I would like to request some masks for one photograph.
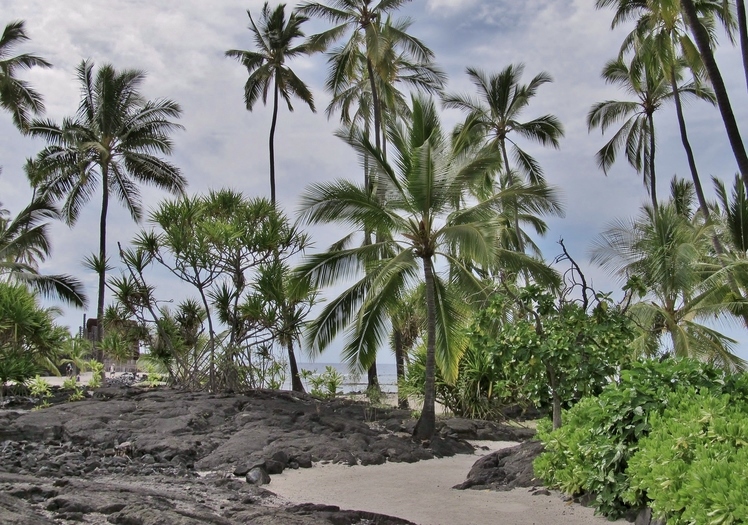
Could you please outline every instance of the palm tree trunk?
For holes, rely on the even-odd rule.
[[[293,339],[289,338],[287,345],[288,354],[289,362],[289,367],[291,375],[292,381],[292,391],[296,392],[300,392],[304,393],[305,391],[303,384],[300,377],[299,372],[298,365],[295,356],[294,350]]]
[[[517,244],[517,251],[524,254],[524,243],[521,234],[519,218],[518,200],[516,196],[513,200],[514,202],[514,225]],[[501,140],[501,150],[504,162],[504,169],[507,175],[507,179],[509,186],[514,185],[515,181],[510,169],[508,155],[506,148],[505,141]]]
[[[653,115],[651,112],[647,117],[650,129],[650,154],[649,158],[650,194],[652,200],[653,208],[656,211],[658,207],[657,203],[656,188],[655,158],[656,146],[654,124]]]
[[[739,32],[739,37],[746,83],[748,89],[748,25],[746,19],[746,10],[744,0],[736,0],[737,8],[737,13]]]
[[[106,276],[106,232],[109,190],[108,183],[108,166],[105,165],[101,167],[102,177],[102,206],[100,220],[99,268],[98,283],[97,309],[96,358],[99,362],[103,362],[103,354],[100,344],[103,338],[103,325],[105,294]]]
[[[374,111],[375,144],[377,151],[381,151],[381,113],[379,103],[378,90],[377,92],[374,76],[373,66],[370,58],[367,57],[367,68],[372,96],[372,103]]]
[[[409,404],[407,396],[403,395],[400,390],[400,386],[405,378],[405,358],[401,331],[396,329],[394,332],[394,345],[396,365],[396,374],[398,385],[398,408],[403,409],[409,409]]]
[[[687,23],[695,38],[696,44],[705,66],[708,75],[712,84],[728,138],[744,184],[748,189],[748,156],[746,152],[724,82],[710,45],[709,34],[699,21],[693,0],[681,0],[681,4]]]
[[[274,90],[273,113],[269,138],[270,177],[271,202],[274,207],[276,203],[275,165],[274,156],[274,136],[277,122],[279,89],[277,78],[274,81]]]
[[[376,363],[375,361],[367,370],[367,377],[368,381],[367,388],[367,397],[371,400],[377,402],[381,399],[381,387],[378,380],[378,375]]]
[[[425,371],[424,402],[420,417],[415,427],[413,435],[415,439],[424,440],[429,440],[435,432],[435,353],[436,321],[435,286],[433,270],[433,263],[430,256],[423,257],[427,310],[427,347]]]
[[[709,213],[707,204],[698,173],[693,152],[688,137],[679,90],[675,76],[675,71],[671,68],[670,74],[671,88],[673,93],[676,111],[681,138],[686,154],[688,163],[699,205],[705,218],[709,220]]]

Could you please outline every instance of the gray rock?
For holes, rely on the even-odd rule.
[[[284,464],[278,461],[271,459],[265,461],[265,469],[269,475],[281,474],[285,468]]]
[[[466,481],[452,488],[459,489],[477,489],[510,490],[517,487],[533,487],[542,485],[539,481],[535,479],[532,462],[543,450],[542,442],[534,441],[528,441],[520,445],[499,450],[481,457],[473,466],[468,474]]]
[[[253,485],[262,485],[269,484],[271,480],[269,475],[264,468],[260,466],[256,466],[251,469],[246,475],[246,481]]]

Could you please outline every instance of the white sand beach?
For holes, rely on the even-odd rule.
[[[571,524],[580,525],[610,523],[604,517],[594,516],[594,510],[564,501],[560,494],[534,495],[527,489],[517,489],[506,492],[478,490],[457,490],[450,488],[464,481],[474,462],[490,450],[481,450],[475,455],[462,455],[413,463],[390,463],[374,466],[347,466],[316,463],[312,469],[286,470],[282,475],[274,475],[268,488],[287,502],[337,505],[341,508],[363,510],[400,517],[422,525],[548,525]],[[494,450],[517,444],[510,442],[479,442]]]

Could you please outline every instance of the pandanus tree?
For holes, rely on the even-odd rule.
[[[20,44],[30,39],[25,32],[25,23],[21,21],[15,21],[6,25],[0,40],[0,107],[12,113],[13,123],[21,130],[26,132],[32,115],[42,113],[44,109],[42,96],[31,87],[29,83],[17,77],[17,71],[30,69],[34,67],[49,68],[51,64],[37,55],[28,53],[13,56],[14,49]]]
[[[284,3],[271,10],[267,1],[261,11],[259,22],[255,23],[251,13],[247,11],[250,21],[249,27],[257,50],[227,50],[225,55],[236,59],[247,69],[249,76],[244,87],[244,99],[247,110],[251,111],[258,100],[262,98],[263,104],[267,104],[268,93],[272,90],[273,111],[269,139],[271,203],[276,204],[275,159],[275,146],[274,140],[278,114],[279,99],[283,98],[287,105],[289,111],[293,111],[291,97],[295,96],[309,106],[312,111],[316,111],[312,94],[308,87],[287,64],[287,60],[309,54],[311,48],[305,43],[294,45],[294,41],[305,37],[300,27],[308,18],[297,13],[292,13],[286,19]]]
[[[178,168],[157,155],[169,155],[172,151],[171,132],[182,128],[174,121],[182,112],[177,103],[167,99],[147,100],[139,90],[146,77],[140,70],[117,71],[111,64],[102,65],[96,73],[92,62],[84,61],[77,67],[77,76],[82,92],[80,104],[74,117],[65,118],[60,125],[48,120],[36,120],[30,124],[30,135],[45,139],[49,144],[38,155],[36,163],[40,195],[53,201],[63,201],[61,215],[70,226],[76,222],[84,206],[91,200],[97,189],[101,189],[101,208],[99,226],[99,251],[93,262],[98,274],[97,319],[103,320],[107,265],[107,223],[110,198],[114,197],[122,203],[135,221],[140,222],[142,215],[140,184],[148,184],[176,194],[182,194],[187,183]],[[101,341],[102,329],[100,324],[96,338]]]
[[[342,357],[365,368],[372,360],[378,347],[388,339],[390,319],[398,304],[419,281],[425,285],[426,373],[423,409],[413,435],[420,439],[430,439],[435,427],[435,372],[437,365],[446,381],[455,380],[459,359],[467,343],[461,331],[468,316],[468,304],[483,293],[485,287],[472,270],[494,264],[497,256],[497,211],[502,195],[493,197],[476,204],[469,198],[471,189],[486,171],[497,170],[502,162],[499,150],[480,149],[472,156],[456,155],[442,129],[435,106],[431,100],[413,97],[411,119],[389,129],[388,137],[394,151],[385,160],[375,145],[361,135],[346,138],[359,154],[370,159],[387,189],[385,200],[376,199],[365,186],[344,180],[313,185],[302,195],[302,218],[311,224],[334,223],[350,226],[359,231],[377,231],[377,242],[355,246],[351,236],[342,239],[327,252],[309,257],[299,268],[300,275],[310,276],[315,284],[326,286],[353,276],[359,277],[340,296],[329,302],[309,328],[308,339],[311,350],[321,351],[341,332],[347,332]],[[450,286],[449,282],[459,282],[461,286]]]

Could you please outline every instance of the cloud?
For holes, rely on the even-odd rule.
[[[80,95],[74,68],[87,57],[99,64],[110,62],[117,68],[138,68],[148,72],[143,90],[148,98],[172,98],[182,105],[185,130],[174,134],[176,163],[189,181],[189,193],[202,193],[211,188],[232,187],[250,196],[269,195],[267,143],[271,110],[259,104],[250,112],[244,108],[243,87],[247,73],[240,64],[223,56],[226,49],[252,47],[246,10],[257,12],[264,1],[184,0],[176,7],[165,0],[78,0],[74,3],[43,0],[0,0],[4,20],[24,19],[31,39],[21,50],[37,52],[55,64],[52,70],[34,70],[23,75],[44,95],[49,117],[56,121],[75,113]],[[567,210],[565,219],[548,218],[551,232],[539,242],[549,260],[558,253],[557,239],[563,236],[573,255],[584,260],[589,241],[613,218],[633,215],[646,197],[640,178],[623,160],[617,163],[606,178],[595,165],[594,154],[610,137],[588,132],[584,117],[594,102],[626,96],[600,79],[602,65],[616,54],[627,28],[610,31],[611,10],[596,10],[590,0],[431,0],[406,3],[400,13],[415,20],[410,31],[435,51],[438,63],[449,74],[449,92],[473,92],[464,69],[473,65],[493,74],[511,63],[525,63],[525,82],[542,70],[551,74],[555,82],[542,87],[524,115],[529,118],[548,113],[559,116],[567,132],[558,151],[522,143],[544,166],[548,180],[562,190]],[[355,153],[332,134],[338,125],[334,116],[329,122],[323,111],[329,99],[323,88],[328,68],[324,55],[296,61],[291,65],[312,88],[320,113],[313,114],[300,101],[292,114],[281,108],[276,143],[278,190],[283,209],[293,215],[301,192],[308,184],[340,177],[357,178],[361,172]],[[53,231],[53,257],[44,269],[72,273],[85,280],[90,297],[95,297],[95,278],[81,268],[82,257],[96,251],[99,204],[96,195],[73,230],[57,223]],[[705,176],[714,174],[731,180],[736,168],[717,110],[696,102],[685,109],[698,164]],[[34,155],[45,144],[20,135],[12,126],[8,115],[0,112],[0,166],[0,202],[16,213],[32,195],[22,172],[25,159]],[[671,175],[688,173],[672,109],[664,106],[658,118],[658,169],[663,195]],[[717,55],[741,123],[748,123],[748,107],[738,51],[724,44]],[[138,228],[118,203],[110,206],[110,255],[119,240],[126,244]],[[327,247],[340,232],[323,229],[310,231],[319,249]],[[620,285],[600,271],[591,269],[601,290],[618,290]],[[151,188],[142,189],[146,206],[153,206],[167,195]],[[82,311],[67,311],[63,319],[74,329],[80,322]],[[463,115],[453,110],[442,113],[446,125],[453,126]],[[308,34],[328,28],[326,21],[312,20],[305,29]],[[169,286],[168,297],[178,299],[179,286]]]

